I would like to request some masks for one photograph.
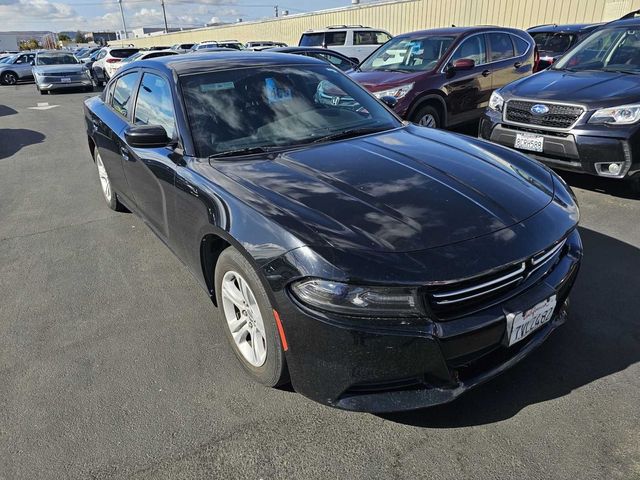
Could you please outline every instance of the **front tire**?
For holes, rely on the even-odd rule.
[[[117,194],[113,189],[109,177],[97,147],[94,147],[94,158],[97,169],[103,195],[104,198],[109,208],[115,211],[122,212],[126,211],[125,207],[119,202]]]
[[[217,302],[223,328],[233,351],[243,368],[253,379],[268,387],[274,387],[288,382],[288,376],[285,357],[274,317],[273,308],[260,279],[251,264],[234,247],[228,247],[219,257],[215,270],[215,285]]]
[[[443,124],[442,119],[440,113],[437,108],[431,105],[427,105],[422,107],[412,116],[411,121],[421,126],[432,128],[441,128]]]
[[[18,80],[18,79],[17,75],[13,72],[4,72],[0,78],[0,82],[4,85],[16,85]]]

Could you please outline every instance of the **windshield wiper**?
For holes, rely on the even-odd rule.
[[[276,147],[262,147],[247,147],[239,149],[225,151],[216,153],[209,156],[208,159],[212,159],[219,158],[239,156],[255,154],[263,153],[267,153],[277,149]]]
[[[316,143],[334,140],[346,139],[362,135],[384,131],[389,129],[386,127],[363,127],[361,128],[357,128],[349,129],[319,137],[310,141],[309,143]]]
[[[600,71],[618,73],[627,74],[638,75],[640,72],[622,69],[610,68],[604,68]]]

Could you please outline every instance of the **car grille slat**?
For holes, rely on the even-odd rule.
[[[501,269],[464,280],[443,284],[428,286],[426,290],[426,299],[432,310],[439,318],[444,319],[452,318],[473,310],[480,310],[512,294],[520,286],[524,284],[535,274],[538,279],[547,274],[555,264],[564,248],[566,241],[564,239],[521,262],[507,266]]]
[[[573,127],[585,111],[584,107],[577,105],[569,105],[527,101],[519,100],[510,100],[506,103],[505,110],[505,120],[509,122],[526,125],[560,129],[569,129]],[[542,104],[549,108],[548,113],[542,114],[533,114],[531,111],[532,106]]]

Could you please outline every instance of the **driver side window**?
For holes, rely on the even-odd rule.
[[[479,65],[487,63],[487,56],[484,35],[475,35],[463,41],[451,57],[450,62],[452,63],[457,60],[462,59],[469,59],[474,60],[475,64]]]

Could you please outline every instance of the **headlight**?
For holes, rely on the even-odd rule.
[[[412,90],[414,83],[410,83],[390,89],[382,91],[377,92],[373,92],[373,95],[379,99],[385,96],[391,96],[397,99],[403,98],[408,92]]]
[[[637,123],[640,119],[640,105],[625,105],[621,106],[609,108],[604,108],[596,111],[590,118],[588,123],[597,124],[604,124],[627,125]]]
[[[491,95],[488,105],[489,108],[496,111],[501,112],[502,112],[504,103],[504,100],[500,93],[496,90]]]
[[[416,293],[413,289],[398,287],[379,287],[352,285],[323,279],[305,279],[292,284],[291,289],[295,297],[304,304],[313,308],[342,314],[372,317],[402,317],[418,315]]]

